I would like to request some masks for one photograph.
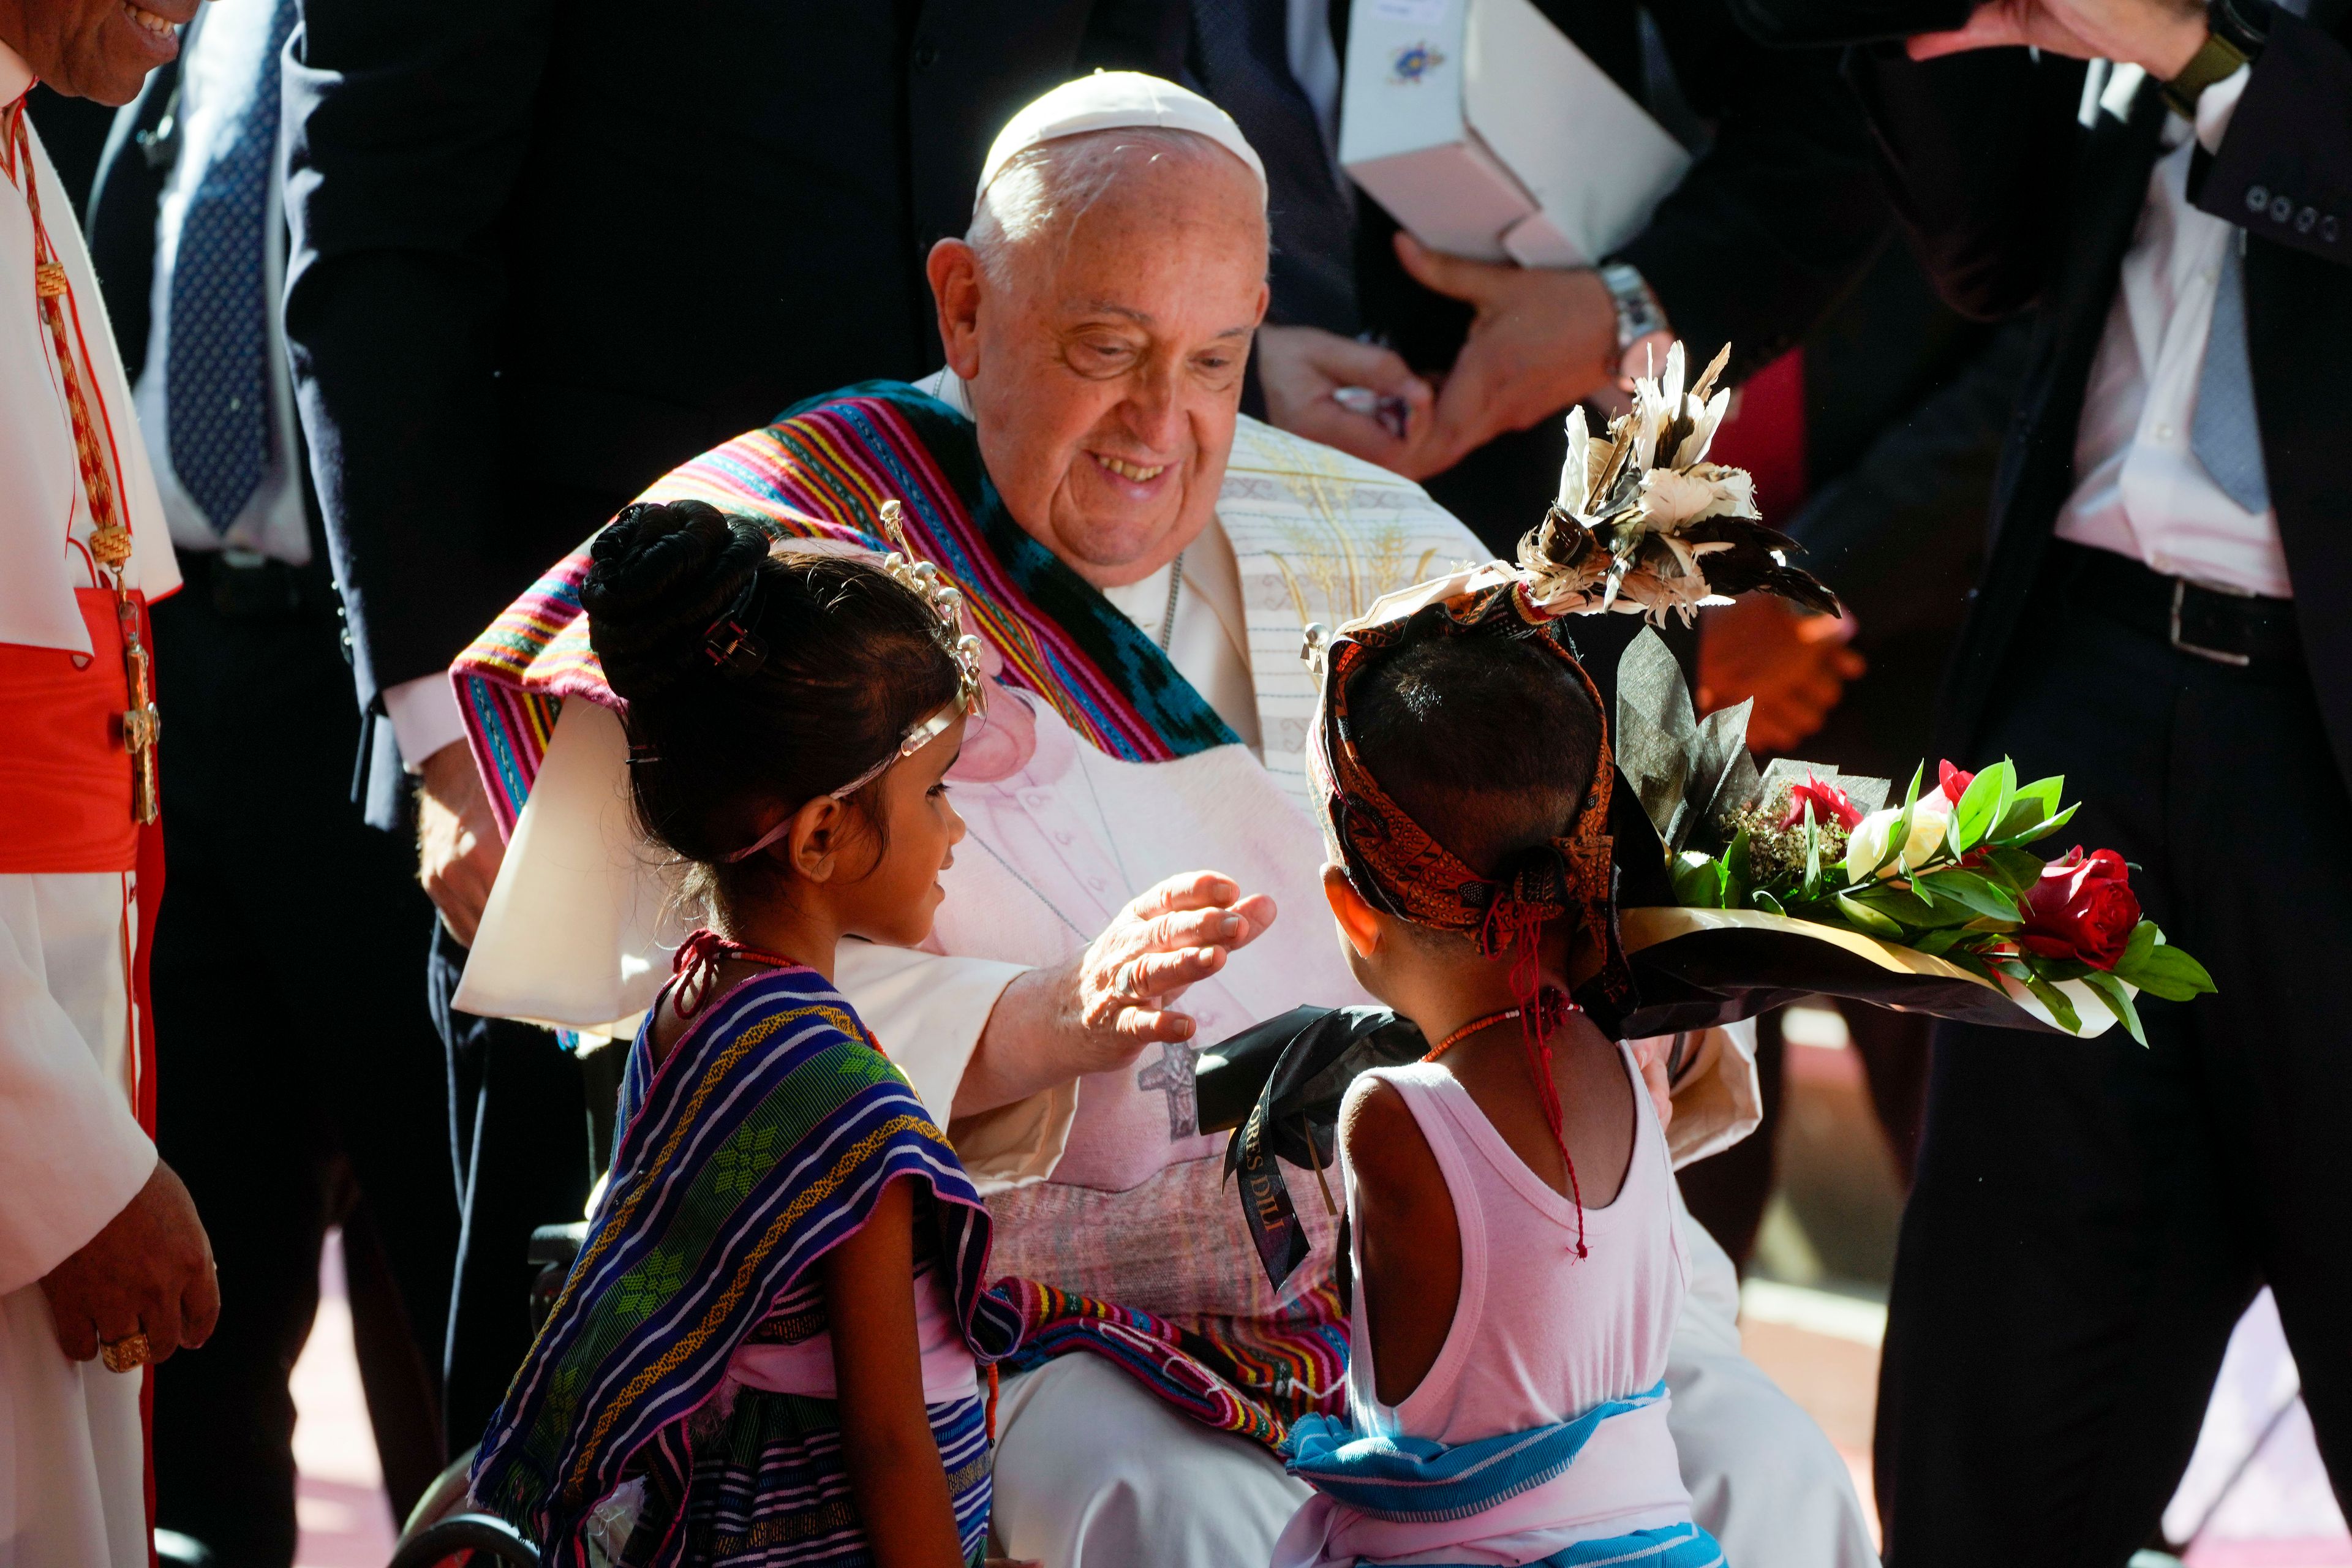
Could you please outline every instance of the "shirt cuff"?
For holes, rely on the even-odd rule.
[[[383,691],[383,704],[394,733],[405,772],[413,775],[420,773],[426,759],[445,747],[467,738],[463,715],[446,670],[402,683]]]
[[[2244,93],[2252,73],[2252,66],[2242,66],[2231,75],[2207,88],[2198,100],[2194,133],[2208,153],[2218,153],[2238,104]]]

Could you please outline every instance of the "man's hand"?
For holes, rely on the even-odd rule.
[[[2078,58],[2103,58],[2139,65],[2161,81],[2177,77],[2203,45],[2209,31],[2202,0],[1985,0],[1959,30],[1916,36],[1906,46],[1912,58],[1923,60],[1958,52],[1989,47],[2027,46]]]
[[[1087,1074],[1129,1066],[1151,1043],[1189,1039],[1196,1028],[1193,1018],[1172,1005],[1191,985],[1219,973],[1230,954],[1271,927],[1277,910],[1266,895],[1242,896],[1233,878],[1206,870],[1169,878],[1137,898],[1081,952],[1064,964],[1022,974],[1002,993],[959,1088],[950,1114],[958,1118],[981,1114]]]
[[[1342,449],[1412,479],[1430,475],[1435,433],[1433,389],[1392,352],[1312,327],[1268,325],[1257,330],[1255,348],[1270,422],[1283,430]],[[1333,392],[1350,385],[1401,401],[1405,414],[1404,435],[1397,436],[1373,414],[1350,411],[1333,400]]]
[[[1760,755],[1786,752],[1819,730],[1843,696],[1844,683],[1864,674],[1867,661],[1845,645],[1851,626],[1839,616],[1793,614],[1776,600],[1759,594],[1704,614],[1700,624],[1698,709],[1705,713],[1755,699],[1747,731],[1748,748]]]
[[[1434,291],[1470,303],[1476,310],[1463,348],[1439,391],[1436,407],[1437,436],[1428,472],[1442,471],[1506,431],[1528,428],[1561,412],[1614,379],[1618,372],[1616,306],[1596,273],[1589,269],[1561,270],[1474,261],[1433,253],[1401,231],[1395,238],[1399,258],[1411,276]]]
[[[1671,1080],[1668,1068],[1668,1060],[1678,1036],[1668,1035],[1641,1038],[1627,1043],[1657,1115],[1662,1132],[1670,1128],[1674,1114]]]
[[[150,1363],[164,1362],[178,1347],[197,1348],[211,1335],[220,1309],[218,1288],[208,1237],[185,1187],[160,1159],[150,1177],[132,1200],[89,1241],[40,1280],[52,1310],[58,1343],[68,1359],[81,1363],[96,1356],[101,1347],[142,1332],[147,1339]]]
[[[504,846],[467,746],[460,741],[436,751],[422,766],[417,800],[420,881],[452,935],[470,949],[503,857]]]

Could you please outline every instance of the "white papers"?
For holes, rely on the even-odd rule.
[[[1339,153],[1346,171],[1424,245],[1451,254],[1531,266],[1572,267],[1594,263],[1637,234],[1689,164],[1688,153],[1527,0],[1376,0],[1358,12],[1349,34]]]

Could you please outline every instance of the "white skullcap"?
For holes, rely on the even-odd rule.
[[[1231,117],[1210,100],[1175,83],[1140,72],[1099,70],[1053,89],[1015,113],[996,138],[988,153],[975,192],[975,204],[1010,161],[1029,149],[1066,137],[1112,130],[1154,127],[1199,134],[1235,155],[1250,170],[1265,200],[1267,181],[1262,162]]]

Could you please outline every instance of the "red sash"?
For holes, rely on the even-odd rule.
[[[87,586],[76,594],[94,653],[87,658],[58,649],[0,644],[0,721],[10,740],[0,751],[0,874],[133,871],[138,868],[140,831],[132,812],[132,763],[121,732],[127,689],[123,642],[112,590]],[[148,639],[143,598],[139,601],[143,641]]]

